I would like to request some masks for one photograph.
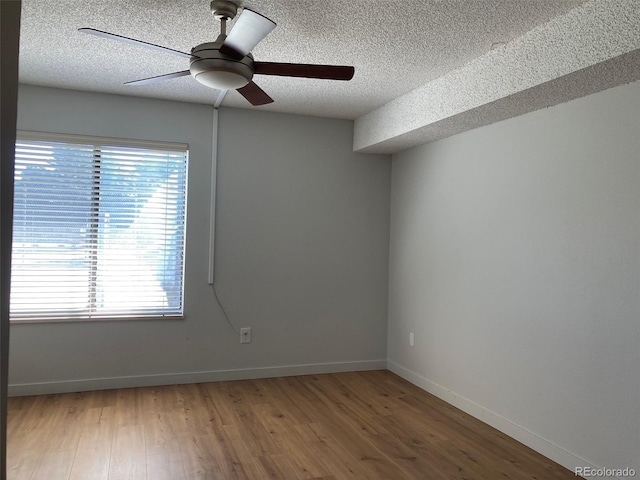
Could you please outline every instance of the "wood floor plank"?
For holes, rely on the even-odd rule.
[[[231,385],[229,392],[230,397],[233,402],[232,410],[233,410],[235,417],[234,425],[236,425],[242,439],[252,455],[256,457],[263,456],[273,455],[281,453],[276,443],[267,430],[258,418],[251,404],[244,393],[243,382],[239,382],[235,385]]]
[[[189,427],[187,421],[187,413],[184,409],[184,402],[178,400],[180,392],[172,386],[166,387],[157,387],[143,400],[144,418],[143,422],[146,452],[147,456],[160,454],[165,455],[179,454],[181,448],[180,437],[189,434]]]
[[[183,438],[181,452],[181,458],[186,478],[189,480],[205,480],[222,479],[224,478],[219,459],[208,446],[208,440],[204,440],[200,437],[195,435]]]
[[[7,459],[7,478],[13,480],[27,480],[31,479],[34,471],[40,460],[41,453],[36,450],[21,451],[17,451],[10,449],[8,444]]]
[[[387,455],[379,450],[356,430],[346,424],[332,424],[328,427],[323,424],[313,424],[309,425],[319,438],[329,447],[329,451],[336,457],[349,464],[352,469],[362,473],[368,478],[406,478],[406,473],[391,461]]]
[[[86,412],[85,406],[86,402],[86,394],[80,393],[71,395],[66,406],[61,409],[61,415],[57,416],[48,430],[51,437],[49,448],[51,452],[60,451],[76,451],[83,428],[83,422]]]
[[[21,425],[19,430],[18,435],[27,437],[38,438],[37,432],[48,431],[54,427],[64,415],[64,411],[70,403],[71,397],[68,393],[59,395],[49,395],[37,397],[31,408],[25,420]],[[51,439],[50,436],[46,436],[47,443]]]
[[[325,468],[338,478],[342,479],[367,480],[367,472],[351,459],[347,456],[336,455],[330,445],[313,430],[313,424],[304,424],[302,425],[296,425],[295,429],[297,433],[307,446],[313,451],[315,456],[321,461]]]
[[[91,479],[100,480],[107,479],[109,471],[112,444],[115,430],[115,407],[94,407],[86,410],[82,430],[73,464],[69,478],[73,480]],[[90,400],[87,405],[93,404]]]
[[[176,435],[181,436],[189,434],[186,416],[184,410],[184,401],[178,388],[173,386],[158,387],[158,412],[160,413],[162,422],[166,426],[166,430],[171,437]]]
[[[180,451],[170,453],[158,453],[160,454],[147,455],[147,478],[157,480],[187,480]]]
[[[208,408],[216,422],[222,425],[234,425],[235,417],[232,407],[232,401],[229,400],[233,397],[229,393],[229,382],[219,382],[217,383],[212,383],[204,384],[200,387],[204,390]]]
[[[223,436],[226,440],[227,449],[225,449],[223,460],[222,462],[225,474],[223,478],[244,479],[250,480],[256,478],[271,478],[266,475],[266,470],[257,463],[257,459],[250,450],[250,446],[246,443],[239,427],[234,425],[225,425],[223,428]]]
[[[87,392],[87,399],[86,408],[111,407],[115,407],[119,391],[116,389],[111,390],[99,390],[95,391]]]
[[[117,390],[117,397],[115,401],[116,426],[142,425],[144,414],[142,389],[132,388],[126,388]],[[146,393],[152,392],[154,390],[145,390]]]
[[[256,413],[282,452],[287,452],[288,460],[296,474],[296,478],[305,479],[330,475],[330,471],[317,456],[313,448],[305,442],[296,429],[296,419],[290,418],[288,411],[278,404],[269,403],[253,406]]]
[[[268,378],[259,380],[246,380],[234,382],[230,385],[231,390],[236,394],[242,394],[244,398],[244,401],[251,405],[257,405],[270,402],[270,396],[266,387],[269,382]]]
[[[76,452],[74,451],[66,450],[64,451],[57,451],[49,452],[41,456],[40,460],[31,477],[32,480],[68,480]]]
[[[576,477],[571,472],[480,421],[385,370],[360,372],[115,390],[15,398],[9,400],[7,456],[7,479],[88,480],[202,480],[206,479],[239,480],[283,479],[302,480],[358,480],[397,479],[436,480],[496,479],[523,480],[568,480]]]
[[[324,418],[330,417],[336,422],[345,421],[352,425],[353,429],[366,431],[373,434],[376,434],[376,417],[374,413],[366,408],[363,402],[361,402],[334,382],[332,376],[328,376],[319,381],[318,377],[312,377],[312,381],[307,382],[305,386],[310,390],[311,394],[321,400],[327,408],[324,414]]]
[[[206,402],[201,389],[196,385],[189,385],[184,388],[186,398],[184,405],[185,422],[187,430],[192,433],[207,433],[212,426],[220,423],[216,413]]]
[[[378,383],[370,381],[364,374],[369,372],[353,372],[342,376],[337,376],[337,380],[346,388],[355,394],[361,397],[362,401],[366,402],[368,407],[374,410],[376,415],[380,416],[392,414],[391,410],[394,405],[394,401],[384,389],[379,387]]]
[[[306,387],[306,383],[314,380],[315,376],[299,376],[295,377],[287,377],[277,379],[283,393],[289,400],[292,403],[299,406],[297,410],[302,411],[302,418],[299,424],[308,424],[320,422],[323,418],[326,411],[326,407],[322,400],[312,395]]]
[[[144,480],[147,478],[146,467],[146,457],[143,425],[138,424],[116,426],[112,444],[108,477],[109,480]],[[116,418],[116,425],[122,418]]]
[[[297,400],[294,394],[296,388],[291,378],[280,378],[269,379],[264,388],[270,400],[270,403],[280,406],[281,410],[287,412],[287,416],[291,424],[304,424],[313,423],[319,420],[308,408],[305,408],[305,404]]]
[[[448,453],[449,458],[454,458],[468,469],[475,470],[481,470],[481,475],[489,475],[486,470],[493,471],[495,464],[502,464],[502,470],[516,478],[520,478],[521,467],[514,467],[514,461],[519,462],[525,470],[536,470],[547,463],[547,459],[495,429],[485,424],[456,408],[437,398],[420,395],[421,391],[414,391],[400,399],[404,404],[412,406],[416,412],[425,413],[430,422],[430,431],[439,432],[442,437],[446,434],[447,440],[445,449]],[[564,472],[554,472],[546,473],[545,478],[564,478]],[[398,414],[402,416],[411,415],[410,411],[405,408]],[[474,454],[470,455],[471,450]]]
[[[291,465],[286,455],[282,454],[273,455],[258,457],[256,460],[258,467],[261,472],[259,478],[267,478],[277,480],[294,480],[298,478],[297,474]]]
[[[386,416],[380,420],[381,426],[410,449],[429,466],[428,471],[437,477],[443,476],[445,478],[464,478],[467,474],[464,464],[457,460],[453,461],[451,459],[443,449],[443,443],[447,441],[434,434],[429,431],[424,431],[419,424],[412,422],[410,423],[393,416]]]

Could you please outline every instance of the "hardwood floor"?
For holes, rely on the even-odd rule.
[[[375,371],[200,384],[139,388],[15,398],[10,398],[8,425],[8,479],[152,480],[203,479],[392,479],[517,479],[575,479],[573,473],[457,409],[421,390],[388,371]]]

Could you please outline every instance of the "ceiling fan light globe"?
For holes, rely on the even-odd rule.
[[[223,38],[218,41],[199,45],[192,50],[192,56],[189,69],[192,76],[200,83],[208,87],[223,90],[228,90],[241,88],[247,85],[252,79],[254,73],[253,62],[253,58],[249,55],[240,60],[230,58],[220,53],[219,51]]]
[[[248,84],[252,79],[235,72],[220,70],[212,70],[210,71],[204,71],[194,75],[195,79],[200,83],[208,87],[223,90],[234,90],[242,87]]]

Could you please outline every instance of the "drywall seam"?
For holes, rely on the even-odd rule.
[[[73,380],[68,381],[13,384],[9,385],[9,397],[51,394],[98,390],[180,384],[185,384],[266,378],[356,371],[379,370],[386,369],[386,360],[382,359],[371,360],[336,362],[236,369],[210,371],[116,377]]]

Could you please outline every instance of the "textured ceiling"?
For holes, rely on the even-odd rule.
[[[354,135],[354,149],[361,152],[392,153],[417,145],[543,108],[640,79],[640,10],[638,0],[591,0],[533,29],[522,36],[467,63],[463,66],[419,87],[356,119]]]
[[[585,0],[350,0],[246,0],[243,4],[274,20],[279,26],[252,51],[257,60],[270,61],[354,65],[357,73],[352,81],[344,82],[263,76],[256,76],[255,81],[274,98],[275,103],[259,109],[291,113],[356,119],[488,53],[494,44],[507,43],[581,4]],[[202,0],[24,0],[21,30],[20,81],[27,84],[214,104],[218,93],[199,84],[189,76],[147,86],[124,86],[123,82],[186,69],[189,61],[156,51],[78,33],[80,27],[95,28],[188,52],[194,45],[215,39],[220,27],[209,13],[209,1]],[[251,108],[237,92],[229,92],[222,106]]]

